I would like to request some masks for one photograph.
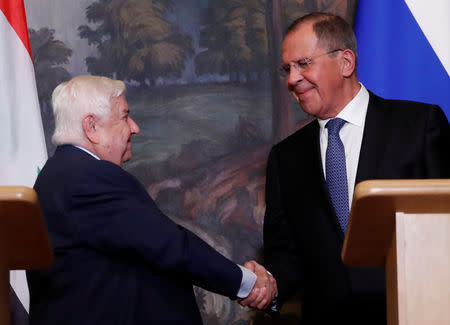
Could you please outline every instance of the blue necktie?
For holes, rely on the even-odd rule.
[[[345,156],[345,150],[342,142],[339,136],[339,131],[346,122],[346,121],[339,118],[334,118],[327,122],[326,127],[328,130],[328,144],[326,152],[326,181],[330,197],[342,230],[345,233],[347,225],[349,213],[349,208],[348,187]]]

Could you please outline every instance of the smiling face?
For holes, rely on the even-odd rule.
[[[347,97],[342,94],[345,84],[345,77],[342,73],[342,62],[341,58],[343,53],[339,51],[331,55],[320,55],[335,49],[327,49],[319,47],[317,38],[313,30],[312,23],[308,22],[301,25],[295,30],[286,35],[282,47],[282,57],[283,65],[291,64],[305,58],[313,57],[311,63],[303,69],[296,69],[292,65],[290,71],[286,76],[286,84],[288,89],[306,113],[313,116],[323,119],[335,117],[346,104]]]
[[[125,162],[131,159],[132,154],[131,152],[132,146],[131,141],[131,137],[135,134],[139,133],[139,127],[129,115],[129,108],[124,96],[122,95],[111,99],[111,111],[109,115],[98,121],[96,126],[99,133],[98,136],[99,141],[96,145],[95,151],[100,158],[114,163],[120,166]]]

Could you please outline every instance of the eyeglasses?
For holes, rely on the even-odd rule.
[[[314,56],[310,57],[307,57],[294,62],[283,65],[279,69],[283,76],[287,76],[290,74],[291,68],[292,67],[297,71],[302,71],[308,68],[311,64],[313,60],[323,56],[331,54],[339,51],[343,51],[343,49],[336,49],[331,51]]]

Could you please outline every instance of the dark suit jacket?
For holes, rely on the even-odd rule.
[[[370,268],[348,268],[341,262],[341,251],[344,238],[329,197],[322,168],[319,140],[319,123],[315,120],[273,147],[268,159],[266,193],[266,212],[264,226],[264,256],[267,269],[272,272],[278,283],[278,299],[282,304],[296,288],[301,288],[303,324],[322,324],[330,320],[337,324],[343,322],[350,324],[383,324],[385,320],[385,279],[383,270]],[[385,100],[370,93],[369,102],[355,183],[371,179],[397,179],[450,178],[450,134],[449,125],[440,107],[414,102]]]
[[[76,147],[66,145],[57,148],[55,155],[49,159],[37,178],[35,185],[54,251],[55,261],[51,269],[43,271],[32,271],[27,273],[30,295],[30,310],[31,324],[60,325],[79,324],[202,324],[192,287],[193,284],[223,295],[234,297],[238,292],[243,274],[238,266],[221,255],[192,233],[169,220],[157,207],[143,186],[131,175],[115,164],[94,158]]]

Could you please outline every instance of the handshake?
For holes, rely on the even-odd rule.
[[[277,284],[275,279],[263,266],[259,264],[255,261],[248,261],[243,266],[255,273],[257,275],[257,279],[255,284],[251,292],[246,298],[238,299],[239,304],[243,306],[247,306],[263,310],[267,308],[274,298],[277,292]]]

